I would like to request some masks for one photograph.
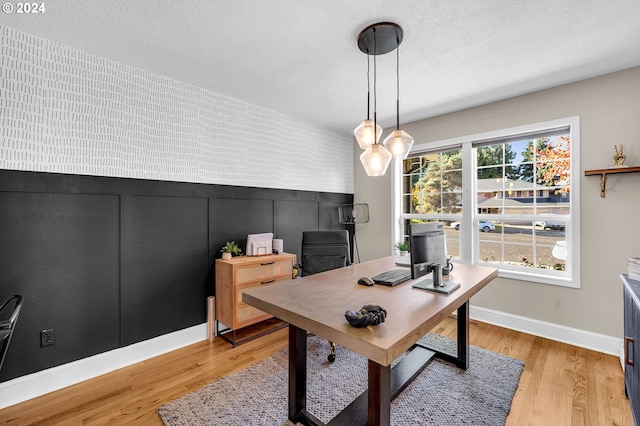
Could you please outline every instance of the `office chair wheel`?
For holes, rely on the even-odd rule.
[[[330,353],[327,358],[329,362],[333,363],[335,361],[336,357],[336,352],[337,352],[335,343],[330,341],[329,343],[330,349]]]

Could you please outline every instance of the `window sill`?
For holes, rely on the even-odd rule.
[[[579,289],[580,287],[579,283],[569,277],[560,277],[519,271],[505,270],[499,268],[499,277],[544,284]],[[488,263],[486,266],[490,266]],[[497,267],[494,264],[493,267]]]

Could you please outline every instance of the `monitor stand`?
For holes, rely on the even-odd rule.
[[[449,294],[454,291],[460,287],[460,283],[452,281],[443,280],[440,285],[434,287],[432,279],[429,278],[413,284],[412,287],[425,290],[430,291],[446,294]]]

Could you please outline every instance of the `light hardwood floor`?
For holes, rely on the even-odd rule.
[[[0,410],[0,424],[15,424],[78,425],[82,424],[163,425],[155,410],[158,406],[198,389],[211,381],[252,364],[286,347],[288,332],[284,329],[234,348],[218,337],[212,342],[204,341],[29,401]],[[470,326],[470,340],[473,345],[522,360],[525,365],[506,425],[633,425],[629,404],[624,394],[623,373],[618,358],[479,322],[473,321]],[[455,335],[455,320],[448,318],[432,331],[454,339]]]

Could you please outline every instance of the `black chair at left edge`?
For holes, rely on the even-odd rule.
[[[0,371],[1,371],[9,345],[11,338],[13,334],[22,305],[23,299],[22,295],[14,295],[5,301],[0,307]],[[13,303],[11,302],[15,302],[13,310],[6,320],[1,318],[6,318],[6,314],[5,309]]]
[[[304,231],[302,238],[302,275],[305,276],[343,267],[351,264],[349,238],[349,234],[347,230],[341,230],[337,231]],[[329,341],[330,353],[327,358],[330,362],[334,362],[336,357],[336,344]]]

